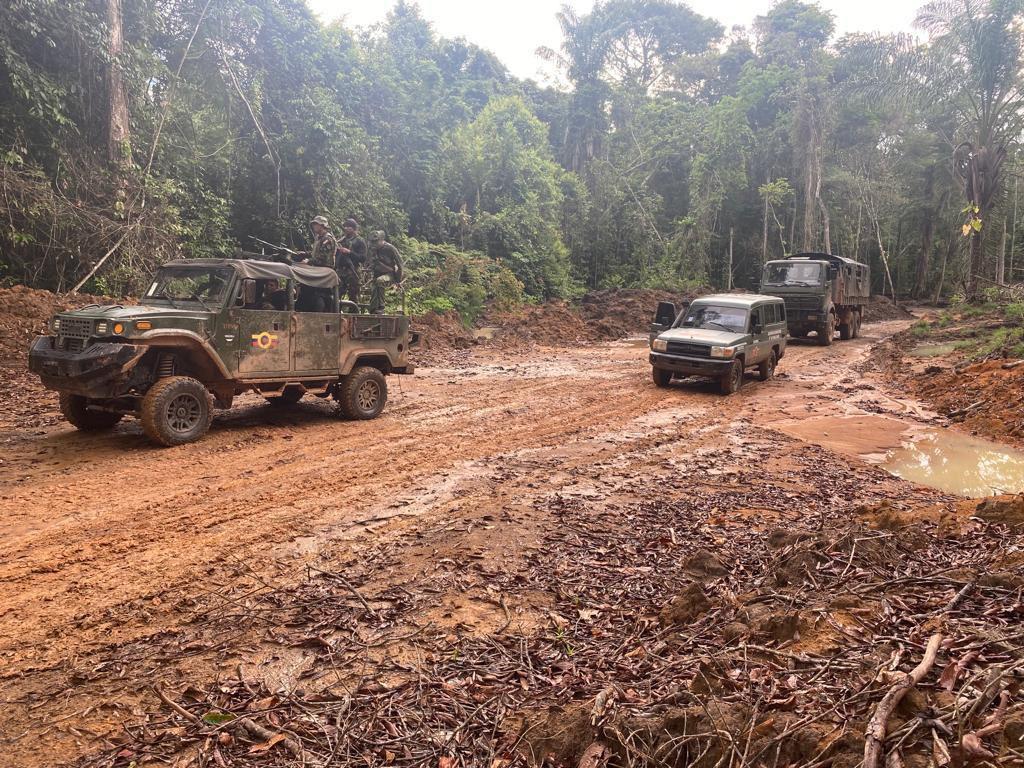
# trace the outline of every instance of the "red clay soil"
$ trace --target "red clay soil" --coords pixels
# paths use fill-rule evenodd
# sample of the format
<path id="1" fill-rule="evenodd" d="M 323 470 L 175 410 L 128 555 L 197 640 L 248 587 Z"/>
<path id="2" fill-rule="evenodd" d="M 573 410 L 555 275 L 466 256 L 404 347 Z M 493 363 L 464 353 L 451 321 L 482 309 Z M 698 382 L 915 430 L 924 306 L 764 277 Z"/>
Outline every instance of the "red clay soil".
<path id="1" fill-rule="evenodd" d="M 1024 443 L 1024 365 L 1009 369 L 1002 368 L 1007 361 L 997 359 L 974 364 L 961 369 L 948 369 L 921 374 L 909 380 L 913 395 L 929 402 L 940 412 L 974 432 L 992 437 Z"/>

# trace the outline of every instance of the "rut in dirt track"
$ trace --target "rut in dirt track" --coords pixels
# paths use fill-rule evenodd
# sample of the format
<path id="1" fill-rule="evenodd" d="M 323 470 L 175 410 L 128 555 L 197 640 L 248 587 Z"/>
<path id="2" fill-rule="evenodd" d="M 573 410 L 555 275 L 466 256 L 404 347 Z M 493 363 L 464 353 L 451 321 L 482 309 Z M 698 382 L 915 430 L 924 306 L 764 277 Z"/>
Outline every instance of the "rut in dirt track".
<path id="1" fill-rule="evenodd" d="M 663 472 L 666 445 L 680 451 L 729 442 L 731 425 L 769 423 L 783 412 L 830 413 L 841 406 L 872 338 L 825 348 L 794 344 L 779 368 L 784 377 L 766 384 L 749 383 L 737 397 L 720 399 L 709 385 L 655 389 L 642 346 L 620 343 L 541 351 L 510 359 L 485 351 L 466 369 L 427 369 L 396 387 L 386 416 L 372 422 L 340 422 L 331 416 L 328 404 L 313 399 L 284 414 L 253 398 L 216 418 L 210 436 L 198 444 L 169 449 L 150 448 L 136 424 L 128 421 L 106 436 L 77 434 L 64 424 L 48 429 L 15 431 L 0 446 L 0 585 L 0 680 L 17 681 L 13 706 L 0 716 L 0 733 L 45 733 L 55 753 L 70 758 L 88 745 L 44 724 L 53 716 L 88 711 L 102 694 L 115 689 L 132 701 L 145 694 L 131 682 L 79 686 L 63 703 L 34 707 L 52 686 L 64 686 L 89 659 L 100 662 L 111 649 L 168 635 L 189 623 L 197 598 L 238 581 L 239 563 L 256 578 L 297 579 L 310 551 L 336 540 L 358 553 L 362 541 L 457 520 L 463 509 L 502 514 L 554 493 L 582 494 L 607 477 L 638 479 Z M 914 493 L 908 485 L 874 476 L 866 497 Z M 31 743 L 18 737 L 11 749 L 27 765 L 33 764 Z M 507 551 L 530 539 L 532 521 L 526 517 Z M 884 334 L 903 326 L 893 323 L 875 327 Z M 210 658 L 196 668 L 217 666 Z"/>

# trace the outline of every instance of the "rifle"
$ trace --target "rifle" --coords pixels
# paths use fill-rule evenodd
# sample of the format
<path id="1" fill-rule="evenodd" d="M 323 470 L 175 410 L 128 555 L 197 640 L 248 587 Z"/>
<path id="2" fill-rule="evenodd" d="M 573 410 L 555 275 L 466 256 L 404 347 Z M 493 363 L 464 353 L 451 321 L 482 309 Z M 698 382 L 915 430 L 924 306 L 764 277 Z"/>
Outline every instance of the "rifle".
<path id="1" fill-rule="evenodd" d="M 266 248 L 271 249 L 279 253 L 284 253 L 293 256 L 300 255 L 300 253 L 290 249 L 282 244 L 274 244 L 259 238 L 255 236 L 249 235 L 249 239 Z"/>

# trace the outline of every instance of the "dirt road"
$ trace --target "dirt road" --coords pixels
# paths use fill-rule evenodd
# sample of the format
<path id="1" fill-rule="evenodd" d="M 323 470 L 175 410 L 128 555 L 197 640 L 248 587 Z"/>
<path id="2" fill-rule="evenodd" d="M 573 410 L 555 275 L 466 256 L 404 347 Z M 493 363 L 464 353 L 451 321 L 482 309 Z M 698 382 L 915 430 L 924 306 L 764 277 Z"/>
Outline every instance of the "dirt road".
<path id="1" fill-rule="evenodd" d="M 645 344 L 626 342 L 537 351 L 508 360 L 497 352 L 480 351 L 461 367 L 423 369 L 414 377 L 393 381 L 392 401 L 384 417 L 369 424 L 337 421 L 322 401 L 304 402 L 286 414 L 253 398 L 216 418 L 210 435 L 199 444 L 169 449 L 151 448 L 134 422 L 125 422 L 113 434 L 87 437 L 64 424 L 7 431 L 0 441 L 0 736 L 6 766 L 44 766 L 76 760 L 102 749 L 106 738 L 158 707 L 151 684 L 175 688 L 239 675 L 289 689 L 316 670 L 316 656 L 279 641 L 282 633 L 257 621 L 247 595 L 306 581 L 315 568 L 343 574 L 371 600 L 366 609 L 381 617 L 403 598 L 392 589 L 432 583 L 432 595 L 418 616 L 454 634 L 484 635 L 512 622 L 524 632 L 542 620 L 551 598 L 527 587 L 506 600 L 450 576 L 454 564 L 472 561 L 487 573 L 526 574 L 546 532 L 559 523 L 547 501 L 600 499 L 603 506 L 683 498 L 697 486 L 711 499 L 722 489 L 722 512 L 749 515 L 759 526 L 842 505 L 942 501 L 949 497 L 898 480 L 850 455 L 881 450 L 906 423 L 935 421 L 932 414 L 891 394 L 860 369 L 872 344 L 906 325 L 896 322 L 868 326 L 864 338 L 826 348 L 792 345 L 772 383 L 748 382 L 741 394 L 725 400 L 703 385 L 657 390 L 650 381 Z M 752 470 L 765 476 L 751 486 L 737 502 L 738 480 Z"/>

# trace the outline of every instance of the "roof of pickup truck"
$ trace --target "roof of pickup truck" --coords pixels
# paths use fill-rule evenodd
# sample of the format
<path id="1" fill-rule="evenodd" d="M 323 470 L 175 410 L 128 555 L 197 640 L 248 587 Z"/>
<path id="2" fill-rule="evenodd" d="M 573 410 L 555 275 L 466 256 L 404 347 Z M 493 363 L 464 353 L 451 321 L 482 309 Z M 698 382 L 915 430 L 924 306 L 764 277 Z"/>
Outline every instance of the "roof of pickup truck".
<path id="1" fill-rule="evenodd" d="M 761 303 L 779 302 L 784 301 L 780 298 L 768 295 L 754 294 L 714 294 L 704 296 L 694 299 L 691 305 L 701 303 L 712 303 L 725 306 L 742 307 L 749 307 Z"/>

